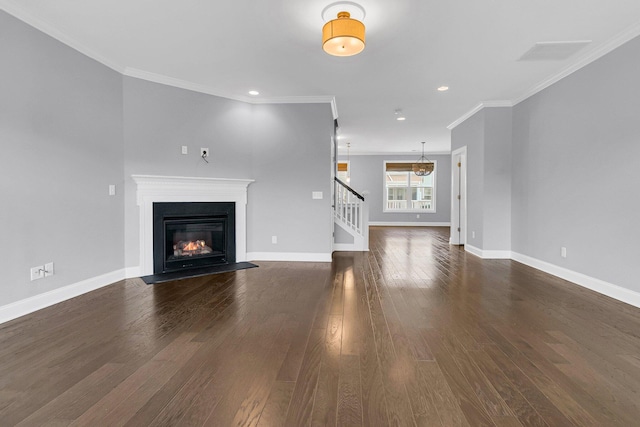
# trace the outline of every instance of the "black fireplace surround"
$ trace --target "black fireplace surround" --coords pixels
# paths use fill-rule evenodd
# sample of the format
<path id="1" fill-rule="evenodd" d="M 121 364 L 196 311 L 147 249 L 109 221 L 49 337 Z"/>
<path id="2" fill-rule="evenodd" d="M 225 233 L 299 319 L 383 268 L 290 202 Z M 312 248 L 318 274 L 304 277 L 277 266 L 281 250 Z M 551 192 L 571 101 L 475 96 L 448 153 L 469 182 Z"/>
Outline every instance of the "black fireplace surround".
<path id="1" fill-rule="evenodd" d="M 235 202 L 163 202 L 153 204 L 153 246 L 154 274 L 158 274 L 205 267 L 235 263 L 236 246 L 235 241 Z"/>

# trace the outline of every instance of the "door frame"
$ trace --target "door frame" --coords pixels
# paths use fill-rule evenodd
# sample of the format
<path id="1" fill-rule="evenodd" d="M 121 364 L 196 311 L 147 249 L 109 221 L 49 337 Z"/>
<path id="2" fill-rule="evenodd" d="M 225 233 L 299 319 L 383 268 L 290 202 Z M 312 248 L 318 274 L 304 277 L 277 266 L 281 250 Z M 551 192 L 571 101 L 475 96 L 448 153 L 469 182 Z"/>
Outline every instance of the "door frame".
<path id="1" fill-rule="evenodd" d="M 451 152 L 452 177 L 451 200 L 451 215 L 450 244 L 457 245 L 464 245 L 467 240 L 467 146 L 464 146 Z M 459 193 L 460 199 L 457 198 Z M 457 166 L 460 162 L 460 167 Z M 460 227 L 460 232 L 457 231 Z"/>

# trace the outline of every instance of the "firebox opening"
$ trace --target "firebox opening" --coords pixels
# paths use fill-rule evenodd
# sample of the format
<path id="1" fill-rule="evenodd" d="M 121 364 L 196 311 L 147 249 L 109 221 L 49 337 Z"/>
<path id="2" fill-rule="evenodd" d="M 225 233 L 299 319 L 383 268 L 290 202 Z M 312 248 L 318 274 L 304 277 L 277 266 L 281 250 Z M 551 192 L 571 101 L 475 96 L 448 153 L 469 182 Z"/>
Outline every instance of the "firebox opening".
<path id="1" fill-rule="evenodd" d="M 183 220 L 179 220 L 165 219 L 165 234 L 166 240 L 165 245 L 166 257 L 167 261 L 177 261 L 185 259 L 187 260 L 205 257 L 212 258 L 217 257 L 217 262 L 227 262 L 224 258 L 225 252 L 225 236 L 226 218 L 201 220 L 197 219 Z"/>
<path id="2" fill-rule="evenodd" d="M 214 202 L 195 202 L 191 203 L 154 203 L 154 274 L 163 273 L 235 262 L 235 252 L 234 203 Z"/>

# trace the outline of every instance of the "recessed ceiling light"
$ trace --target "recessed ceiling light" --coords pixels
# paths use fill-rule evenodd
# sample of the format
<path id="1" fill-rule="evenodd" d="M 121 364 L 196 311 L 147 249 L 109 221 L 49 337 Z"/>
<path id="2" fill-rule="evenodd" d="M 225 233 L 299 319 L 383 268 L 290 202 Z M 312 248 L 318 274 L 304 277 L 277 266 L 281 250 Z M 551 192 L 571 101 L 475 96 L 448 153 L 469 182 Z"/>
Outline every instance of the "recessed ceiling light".
<path id="1" fill-rule="evenodd" d="M 447 86 L 441 86 L 437 88 L 438 91 L 443 92 L 448 90 L 450 88 Z"/>
<path id="2" fill-rule="evenodd" d="M 259 92 L 255 90 L 252 90 L 248 92 L 250 95 L 255 96 L 259 95 Z"/>
<path id="3" fill-rule="evenodd" d="M 405 121 L 406 119 L 405 117 L 401 116 L 399 117 L 397 117 L 396 120 L 399 121 Z"/>

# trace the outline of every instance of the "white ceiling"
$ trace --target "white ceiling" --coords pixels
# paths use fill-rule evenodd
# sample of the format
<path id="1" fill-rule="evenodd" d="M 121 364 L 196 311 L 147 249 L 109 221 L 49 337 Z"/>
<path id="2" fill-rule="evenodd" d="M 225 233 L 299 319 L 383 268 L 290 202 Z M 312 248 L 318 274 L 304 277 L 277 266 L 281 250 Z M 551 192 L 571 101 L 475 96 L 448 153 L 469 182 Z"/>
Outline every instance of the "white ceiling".
<path id="1" fill-rule="evenodd" d="M 247 100 L 249 89 L 261 92 L 252 102 L 322 100 L 335 98 L 342 138 L 340 144 L 351 142 L 351 153 L 406 153 L 421 150 L 420 141 L 426 141 L 428 153 L 450 151 L 450 125 L 481 104 L 510 106 L 640 33 L 640 0 L 355 0 L 366 9 L 367 46 L 358 56 L 343 58 L 329 56 L 321 50 L 322 10 L 333 0 L 88 0 L 0 0 L 1 8 L 113 68 L 128 75 L 144 77 L 231 98 Z M 589 40 L 593 41 L 566 60 L 517 61 L 538 42 Z M 400 108 L 407 121 L 397 122 L 393 112 Z M 435 90 L 442 84 L 451 87 L 447 93 Z"/>

